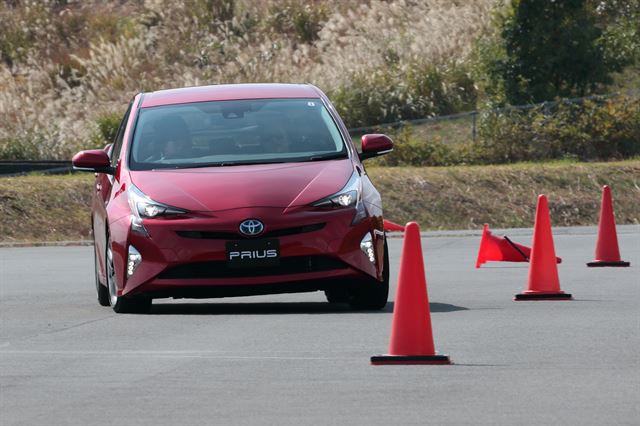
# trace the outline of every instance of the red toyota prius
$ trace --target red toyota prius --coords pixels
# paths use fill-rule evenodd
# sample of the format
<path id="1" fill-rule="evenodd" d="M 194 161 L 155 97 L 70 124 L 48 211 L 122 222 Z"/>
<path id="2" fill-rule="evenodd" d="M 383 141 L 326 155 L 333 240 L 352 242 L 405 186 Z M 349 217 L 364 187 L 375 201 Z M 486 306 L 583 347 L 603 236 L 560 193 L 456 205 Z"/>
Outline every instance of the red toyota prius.
<path id="1" fill-rule="evenodd" d="M 362 152 L 357 152 L 340 117 L 326 96 L 313 85 L 275 84 L 248 84 L 195 87 L 138 94 L 132 99 L 113 143 L 102 150 L 81 151 L 72 158 L 75 169 L 96 172 L 95 191 L 90 210 L 95 246 L 95 279 L 99 304 L 112 307 L 116 312 L 146 312 L 155 298 L 202 298 L 313 291 L 324 291 L 330 303 L 348 303 L 355 309 L 382 309 L 388 298 L 389 270 L 381 201 L 361 162 L 365 159 L 392 151 L 393 143 L 386 135 L 372 134 L 362 136 Z"/>

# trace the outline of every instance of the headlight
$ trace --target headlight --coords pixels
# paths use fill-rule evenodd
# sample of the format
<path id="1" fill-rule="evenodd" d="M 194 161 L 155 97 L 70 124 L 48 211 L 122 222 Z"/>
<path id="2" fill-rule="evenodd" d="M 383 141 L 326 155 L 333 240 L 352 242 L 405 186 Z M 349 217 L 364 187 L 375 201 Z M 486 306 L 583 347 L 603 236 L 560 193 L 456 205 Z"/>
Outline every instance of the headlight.
<path id="1" fill-rule="evenodd" d="M 162 216 L 181 214 L 187 213 L 187 211 L 166 205 L 155 201 L 146 196 L 143 192 L 133 185 L 130 185 L 128 192 L 128 199 L 133 214 L 141 218 L 152 218 Z"/>
<path id="2" fill-rule="evenodd" d="M 142 223 L 142 219 L 149 218 L 156 218 L 162 216 L 178 215 L 187 213 L 187 211 L 154 201 L 146 195 L 132 183 L 129 187 L 127 192 L 129 205 L 134 216 L 131 226 L 133 231 L 148 235 Z"/>
<path id="3" fill-rule="evenodd" d="M 361 179 L 358 173 L 354 171 L 350 178 L 343 188 L 338 192 L 313 203 L 312 206 L 317 207 L 326 207 L 341 208 L 356 207 L 356 214 L 353 220 L 352 224 L 356 224 L 366 217 L 366 211 L 362 202 L 362 184 Z"/>

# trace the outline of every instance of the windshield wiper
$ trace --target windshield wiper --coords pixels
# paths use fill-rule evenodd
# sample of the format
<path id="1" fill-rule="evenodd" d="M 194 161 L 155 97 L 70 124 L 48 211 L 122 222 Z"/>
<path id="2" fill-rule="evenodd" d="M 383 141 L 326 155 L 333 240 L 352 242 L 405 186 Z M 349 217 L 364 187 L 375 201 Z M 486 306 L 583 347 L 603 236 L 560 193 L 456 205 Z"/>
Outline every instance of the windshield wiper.
<path id="1" fill-rule="evenodd" d="M 265 161 L 261 160 L 251 161 L 243 161 L 239 160 L 237 161 L 226 161 L 214 163 L 199 164 L 186 166 L 180 168 L 197 168 L 216 167 L 220 167 L 242 165 L 247 165 L 268 164 L 273 164 L 282 163 L 285 161 L 276 160 L 278 161 Z"/>
<path id="2" fill-rule="evenodd" d="M 194 164 L 165 165 L 153 168 L 153 170 L 175 170 L 199 168 L 236 166 L 245 165 L 274 164 L 291 163 L 300 162 L 317 161 L 348 158 L 347 154 L 344 152 L 338 152 L 336 153 L 332 153 L 312 156 L 307 158 L 295 158 L 272 160 L 261 160 L 245 161 L 241 160 L 231 161 L 225 161 L 212 163 Z"/>
<path id="3" fill-rule="evenodd" d="M 319 155 L 309 157 L 306 161 L 315 161 L 328 160 L 335 159 L 348 158 L 347 154 L 344 152 L 336 152 L 338 153 L 334 153 Z"/>

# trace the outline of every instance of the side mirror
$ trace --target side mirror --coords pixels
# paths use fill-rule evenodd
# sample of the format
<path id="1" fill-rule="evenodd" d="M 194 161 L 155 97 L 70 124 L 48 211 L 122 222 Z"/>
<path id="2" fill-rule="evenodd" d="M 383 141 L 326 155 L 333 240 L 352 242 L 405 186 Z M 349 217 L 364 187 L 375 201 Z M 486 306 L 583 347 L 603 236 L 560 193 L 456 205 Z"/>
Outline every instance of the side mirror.
<path id="1" fill-rule="evenodd" d="M 72 163 L 75 170 L 88 171 L 101 173 L 114 174 L 114 169 L 111 165 L 109 155 L 102 148 L 97 150 L 87 150 L 79 152 L 72 158 Z"/>
<path id="2" fill-rule="evenodd" d="M 360 159 L 363 160 L 380 155 L 387 154 L 393 150 L 393 141 L 387 136 L 383 134 L 366 134 L 362 136 L 362 152 L 360 155 Z"/>

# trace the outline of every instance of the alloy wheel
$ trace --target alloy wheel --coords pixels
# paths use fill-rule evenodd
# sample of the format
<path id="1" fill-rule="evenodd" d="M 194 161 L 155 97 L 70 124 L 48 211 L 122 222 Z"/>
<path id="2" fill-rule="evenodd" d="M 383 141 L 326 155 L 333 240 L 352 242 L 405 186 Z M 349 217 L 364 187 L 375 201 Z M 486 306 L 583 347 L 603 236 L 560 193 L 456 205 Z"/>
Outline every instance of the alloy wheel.
<path id="1" fill-rule="evenodd" d="M 110 243 L 109 241 L 107 248 L 107 280 L 109 292 L 109 296 L 111 307 L 115 306 L 118 300 L 117 292 L 117 288 L 115 278 L 115 270 L 113 262 L 113 254 Z"/>

